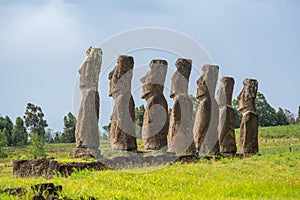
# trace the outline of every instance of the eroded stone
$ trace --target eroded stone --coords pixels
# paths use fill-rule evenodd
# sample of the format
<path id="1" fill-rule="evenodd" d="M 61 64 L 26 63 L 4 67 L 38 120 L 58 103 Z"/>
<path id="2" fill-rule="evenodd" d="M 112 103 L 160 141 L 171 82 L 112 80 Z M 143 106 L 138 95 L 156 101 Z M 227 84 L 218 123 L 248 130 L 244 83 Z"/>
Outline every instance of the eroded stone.
<path id="1" fill-rule="evenodd" d="M 167 146 L 168 122 L 168 107 L 167 102 L 163 94 L 164 84 L 167 71 L 167 61 L 163 60 L 152 60 L 149 66 L 151 68 L 148 72 L 141 80 L 143 85 L 142 90 L 142 98 L 147 101 L 146 111 L 145 109 L 142 131 L 142 137 L 144 145 L 144 150 L 166 150 Z"/>
<path id="2" fill-rule="evenodd" d="M 185 59 L 180 57 L 176 62 L 177 71 L 173 74 L 172 79 L 171 90 L 170 97 L 173 98 L 174 102 L 173 108 L 170 117 L 170 122 L 168 136 L 168 151 L 178 153 L 190 153 L 194 151 L 193 128 L 192 115 L 193 117 L 193 105 L 191 100 L 188 95 L 188 84 L 191 70 L 192 66 L 192 60 Z"/>
<path id="3" fill-rule="evenodd" d="M 99 102 L 98 85 L 99 75 L 101 67 L 102 61 L 102 50 L 99 48 L 89 48 L 87 51 L 87 56 L 82 66 L 79 70 L 80 78 L 80 89 L 82 93 L 82 101 L 80 107 L 77 119 L 75 134 L 76 138 L 76 148 L 82 148 L 91 149 L 91 151 L 86 151 L 94 153 L 91 157 L 97 158 L 100 154 L 99 147 L 100 142 L 99 139 L 98 125 L 99 113 Z"/>
<path id="4" fill-rule="evenodd" d="M 217 100 L 219 105 L 219 121 L 218 130 L 219 138 L 220 152 L 226 154 L 235 154 L 237 150 L 236 145 L 234 126 L 235 125 L 234 110 L 232 106 L 232 97 L 234 85 L 234 79 L 230 77 L 222 77 L 221 79 L 221 83 L 220 87 L 218 91 L 218 96 Z"/>
<path id="5" fill-rule="evenodd" d="M 243 82 L 244 86 L 242 91 L 241 92 L 238 97 L 239 103 L 239 111 L 241 111 L 243 115 L 242 120 L 240 127 L 240 134 L 239 145 L 243 154 L 253 154 L 258 153 L 259 149 L 258 144 L 258 126 L 259 124 L 258 119 L 258 115 L 256 111 L 256 109 L 255 102 L 258 88 L 258 84 L 257 80 L 253 79 L 245 79 Z"/>
<path id="6" fill-rule="evenodd" d="M 114 69 L 110 72 L 109 76 L 110 84 L 110 92 L 109 96 L 113 97 L 115 103 L 113 111 L 112 116 L 110 131 L 110 137 L 112 149 L 117 150 L 124 150 L 128 151 L 137 150 L 136 136 L 135 131 L 135 122 L 134 124 L 135 116 L 135 106 L 133 98 L 131 94 L 131 81 L 132 79 L 134 62 L 133 57 L 129 56 L 122 55 L 118 57 L 117 64 Z"/>
<path id="7" fill-rule="evenodd" d="M 206 64 L 202 66 L 203 75 L 202 73 L 204 81 L 205 80 L 207 87 L 208 88 L 211 101 L 211 117 L 207 133 L 205 138 L 204 139 L 203 144 L 201 148 L 201 154 L 215 154 L 219 153 L 219 146 L 218 133 L 219 113 L 219 109 L 218 104 L 215 98 L 215 94 L 216 86 L 218 79 L 219 67 L 216 65 Z"/>
<path id="8" fill-rule="evenodd" d="M 211 119 L 211 99 L 207 85 L 205 80 L 204 79 L 203 74 L 197 81 L 197 92 L 196 97 L 199 101 L 198 109 L 196 113 L 195 118 L 193 130 L 194 140 L 196 151 L 199 152 L 203 144 L 203 143 L 208 131 Z"/>

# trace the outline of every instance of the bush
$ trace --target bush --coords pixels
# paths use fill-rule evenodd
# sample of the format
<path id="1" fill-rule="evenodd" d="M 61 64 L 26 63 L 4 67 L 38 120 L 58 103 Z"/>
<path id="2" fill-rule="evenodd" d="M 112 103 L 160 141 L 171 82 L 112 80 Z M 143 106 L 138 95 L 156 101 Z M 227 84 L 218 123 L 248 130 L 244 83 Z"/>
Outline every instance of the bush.
<path id="1" fill-rule="evenodd" d="M 40 138 L 39 137 L 37 133 L 31 133 L 30 136 L 30 140 L 29 153 L 34 159 L 41 158 L 45 158 L 46 156 L 45 150 L 44 149 L 44 145 L 45 145 L 42 139 Z"/>

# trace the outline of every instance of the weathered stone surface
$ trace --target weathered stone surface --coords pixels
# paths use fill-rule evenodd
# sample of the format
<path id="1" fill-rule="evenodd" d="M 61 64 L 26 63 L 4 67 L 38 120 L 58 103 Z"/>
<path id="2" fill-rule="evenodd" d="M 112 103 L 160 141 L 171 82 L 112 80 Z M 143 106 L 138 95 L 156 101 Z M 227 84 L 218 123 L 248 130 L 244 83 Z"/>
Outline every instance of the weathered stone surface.
<path id="1" fill-rule="evenodd" d="M 204 154 L 214 154 L 219 153 L 218 129 L 219 117 L 219 109 L 218 104 L 215 98 L 215 94 L 216 86 L 218 80 L 218 76 L 219 68 L 217 65 L 213 65 L 207 64 L 202 67 L 203 75 L 203 79 L 205 80 L 207 87 L 208 88 L 211 100 L 211 117 L 209 127 L 201 149 L 201 153 Z"/>
<path id="2" fill-rule="evenodd" d="M 170 97 L 174 99 L 174 103 L 172 111 L 170 117 L 170 122 L 168 136 L 168 151 L 178 153 L 190 153 L 194 151 L 193 128 L 192 116 L 193 114 L 193 105 L 191 100 L 188 95 L 188 85 L 192 64 L 192 60 L 185 59 L 179 58 L 176 62 L 177 71 L 173 74 L 172 79 L 171 92 Z"/>
<path id="3" fill-rule="evenodd" d="M 99 154 L 99 150 L 97 149 L 80 148 L 77 148 L 75 149 L 70 152 L 70 156 L 74 158 L 84 158 L 86 159 L 93 158 L 97 159 Z"/>
<path id="4" fill-rule="evenodd" d="M 13 161 L 13 176 L 14 178 L 21 177 L 41 177 L 48 178 L 52 177 L 53 173 L 57 168 L 58 164 L 58 162 L 53 160 L 47 159 L 38 159 L 36 160 L 23 160 Z"/>
<path id="5" fill-rule="evenodd" d="M 92 149 L 92 152 L 96 154 L 90 156 L 94 157 L 98 157 L 100 153 L 99 148 L 100 141 L 99 140 L 98 126 L 99 112 L 99 104 L 98 83 L 99 75 L 101 67 L 102 59 L 102 50 L 98 48 L 89 48 L 87 51 L 87 57 L 82 66 L 79 70 L 80 78 L 80 89 L 82 93 L 82 100 L 78 114 L 75 134 L 76 138 L 76 148 L 81 148 Z"/>
<path id="6" fill-rule="evenodd" d="M 113 110 L 110 131 L 110 137 L 112 149 L 119 150 L 126 150 L 128 151 L 137 150 L 137 147 L 135 131 L 135 122 L 134 124 L 135 116 L 135 106 L 133 98 L 131 94 L 131 81 L 132 79 L 134 62 L 133 57 L 129 56 L 122 55 L 118 57 L 117 64 L 114 69 L 110 72 L 109 76 L 110 84 L 110 92 L 109 96 L 112 96 L 115 102 L 114 108 Z"/>
<path id="7" fill-rule="evenodd" d="M 27 192 L 28 191 L 24 188 L 20 187 L 15 187 L 13 188 L 5 188 L 2 192 L 8 195 L 17 196 L 21 196 L 26 194 Z"/>
<path id="8" fill-rule="evenodd" d="M 142 137 L 144 145 L 144 150 L 167 150 L 168 119 L 168 107 L 167 102 L 163 94 L 164 84 L 167 71 L 167 61 L 163 60 L 152 60 L 149 66 L 151 68 L 148 72 L 141 80 L 143 85 L 142 98 L 147 101 L 147 105 L 144 117 L 142 131 Z"/>
<path id="9" fill-rule="evenodd" d="M 57 197 L 62 190 L 62 186 L 60 185 L 56 186 L 52 183 L 41 183 L 43 184 L 39 184 L 32 186 L 33 191 L 37 192 L 35 193 L 43 194 L 47 197 L 53 196 L 51 197 L 55 196 Z"/>
<path id="10" fill-rule="evenodd" d="M 197 92 L 196 97 L 199 101 L 199 104 L 198 109 L 196 113 L 193 130 L 194 140 L 196 151 L 199 152 L 203 144 L 203 143 L 208 131 L 211 119 L 211 98 L 209 92 L 209 90 L 204 79 L 203 74 L 197 81 Z"/>
<path id="11" fill-rule="evenodd" d="M 244 86 L 242 91 L 241 92 L 238 97 L 239 103 L 239 111 L 241 111 L 243 115 L 242 120 L 240 127 L 240 134 L 239 145 L 243 154 L 253 154 L 258 153 L 259 149 L 258 144 L 258 115 L 256 111 L 255 102 L 258 88 L 258 84 L 257 80 L 253 79 L 245 79 L 243 82 Z"/>
<path id="12" fill-rule="evenodd" d="M 32 198 L 32 200 L 46 200 L 42 194 L 40 193 L 35 194 Z"/>
<path id="13" fill-rule="evenodd" d="M 222 77 L 221 79 L 221 83 L 220 87 L 218 91 L 218 96 L 217 100 L 219 105 L 219 122 L 218 129 L 219 139 L 220 151 L 221 153 L 230 154 L 235 154 L 237 150 L 236 145 L 234 126 L 235 125 L 234 110 L 232 106 L 232 97 L 234 85 L 234 79 L 230 77 Z"/>
<path id="14" fill-rule="evenodd" d="M 66 177 L 70 176 L 75 170 L 73 169 L 80 170 L 78 171 L 85 169 L 104 170 L 109 169 L 104 163 L 99 161 L 95 162 L 80 162 L 64 163 L 60 163 L 54 160 L 48 159 L 38 159 L 34 160 L 23 160 L 13 161 L 13 177 L 16 178 L 35 177 L 52 178 L 54 173 L 58 173 L 62 175 L 60 176 Z"/>

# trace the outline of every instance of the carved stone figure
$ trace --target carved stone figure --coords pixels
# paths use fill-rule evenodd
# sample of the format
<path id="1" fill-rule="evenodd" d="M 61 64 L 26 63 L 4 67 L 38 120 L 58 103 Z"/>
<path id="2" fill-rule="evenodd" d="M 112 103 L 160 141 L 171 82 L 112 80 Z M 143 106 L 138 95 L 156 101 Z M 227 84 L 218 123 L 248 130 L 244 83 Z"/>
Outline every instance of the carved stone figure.
<path id="1" fill-rule="evenodd" d="M 218 78 L 219 67 L 216 65 L 205 64 L 202 68 L 203 73 L 202 75 L 207 87 L 209 91 L 210 98 L 211 104 L 211 117 L 209 127 L 201 149 L 201 154 L 214 154 L 219 153 L 218 129 L 219 113 L 219 108 L 217 102 L 215 98 L 215 91 Z"/>
<path id="2" fill-rule="evenodd" d="M 258 153 L 259 149 L 258 144 L 258 126 L 259 124 L 258 119 L 258 115 L 256 111 L 256 109 L 255 102 L 258 88 L 258 84 L 257 80 L 253 79 L 245 79 L 243 82 L 244 86 L 242 91 L 241 92 L 238 97 L 239 104 L 238 108 L 240 112 L 241 111 L 243 115 L 242 120 L 240 127 L 240 134 L 239 145 L 243 154 L 253 154 Z"/>
<path id="3" fill-rule="evenodd" d="M 194 138 L 195 148 L 197 152 L 200 152 L 201 146 L 202 148 L 203 143 L 208 131 L 211 119 L 211 99 L 207 85 L 205 80 L 204 79 L 203 74 L 197 81 L 197 92 L 196 97 L 199 101 L 199 104 L 198 109 L 196 113 L 193 130 L 193 134 Z"/>
<path id="4" fill-rule="evenodd" d="M 117 150 L 124 150 L 128 151 L 137 150 L 137 146 L 135 134 L 135 125 L 134 121 L 135 117 L 135 106 L 133 98 L 131 94 L 131 81 L 132 79 L 134 62 L 133 57 L 129 56 L 122 55 L 118 57 L 117 64 L 113 70 L 109 74 L 110 85 L 110 89 L 109 96 L 113 97 L 115 103 L 112 116 L 111 122 L 110 133 L 110 137 L 112 149 Z"/>
<path id="5" fill-rule="evenodd" d="M 87 51 L 87 56 L 82 66 L 79 70 L 80 78 L 80 89 L 82 93 L 82 100 L 79 111 L 77 119 L 75 134 L 76 138 L 76 150 L 72 153 L 74 157 L 92 157 L 96 158 L 100 155 L 99 144 L 100 143 L 99 138 L 98 126 L 99 114 L 99 102 L 98 85 L 99 75 L 101 67 L 102 61 L 102 50 L 99 48 L 89 48 Z"/>
<path id="6" fill-rule="evenodd" d="M 146 75 L 140 79 L 143 85 L 142 90 L 142 99 L 145 99 L 147 102 L 146 110 L 144 116 L 142 131 L 142 137 L 145 150 L 166 150 L 167 146 L 168 122 L 168 107 L 167 102 L 163 94 L 164 86 L 165 79 L 167 71 L 167 61 L 163 60 L 152 60 L 149 65 L 150 69 Z"/>
<path id="7" fill-rule="evenodd" d="M 221 83 L 220 87 L 218 91 L 218 95 L 219 115 L 219 122 L 218 129 L 219 139 L 220 151 L 221 153 L 230 154 L 235 154 L 237 150 L 236 144 L 234 127 L 235 125 L 234 110 L 232 106 L 232 97 L 234 85 L 235 80 L 231 77 L 222 77 L 221 79 Z"/>
<path id="8" fill-rule="evenodd" d="M 172 78 L 171 91 L 170 97 L 173 98 L 174 102 L 173 108 L 170 117 L 170 122 L 168 136 L 168 140 L 169 152 L 182 153 L 188 153 L 194 151 L 193 128 L 192 116 L 193 114 L 193 105 L 191 100 L 188 95 L 188 84 L 191 70 L 192 66 L 192 60 L 185 59 L 180 57 L 176 62 L 177 71 L 173 74 Z"/>

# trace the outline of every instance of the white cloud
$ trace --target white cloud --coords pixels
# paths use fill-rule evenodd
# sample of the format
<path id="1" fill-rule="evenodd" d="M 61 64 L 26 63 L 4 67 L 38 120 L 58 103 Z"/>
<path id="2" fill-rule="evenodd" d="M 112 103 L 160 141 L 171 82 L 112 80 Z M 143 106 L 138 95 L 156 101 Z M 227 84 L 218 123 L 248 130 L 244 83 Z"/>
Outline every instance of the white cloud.
<path id="1" fill-rule="evenodd" d="M 0 9 L 6 11 L 7 17 L 1 21 L 1 35 L 0 40 L 2 45 L 0 51 L 3 56 L 10 59 L 12 55 L 16 55 L 17 53 L 19 59 L 30 61 L 34 60 L 43 62 L 48 61 L 54 58 L 63 60 L 66 55 L 69 55 L 68 51 L 73 51 L 85 42 L 84 31 L 85 27 L 82 27 L 81 20 L 73 12 L 77 10 L 76 6 L 63 3 L 62 1 L 52 1 L 45 4 L 36 6 L 29 4 L 10 4 Z"/>
<path id="2" fill-rule="evenodd" d="M 0 88 L 2 100 L 1 105 L 1 115 L 10 115 L 13 119 L 17 116 L 22 116 L 27 102 L 33 102 L 43 107 L 45 115 L 49 120 L 50 125 L 55 124 L 54 127 L 61 123 L 61 119 L 67 112 L 71 111 L 72 97 L 72 89 L 75 76 L 84 56 L 83 52 L 87 45 L 86 27 L 77 14 L 78 8 L 76 5 L 66 4 L 62 1 L 48 1 L 48 2 L 36 5 L 28 3 L 18 4 L 11 3 L 0 7 L 0 13 L 5 13 L 5 18 L 1 18 L 0 23 L 1 30 L 0 31 L 0 64 L 2 72 L 0 82 Z"/>
<path id="3" fill-rule="evenodd" d="M 270 103 L 274 106 L 287 107 L 295 112 L 298 107 L 299 95 L 291 90 L 285 90 L 286 87 L 293 85 L 295 91 L 300 89 L 297 80 L 299 60 L 299 38 L 300 30 L 298 25 L 300 1 L 290 0 L 285 1 L 277 0 L 266 0 L 262 1 L 254 0 L 226 0 L 176 1 L 170 0 L 136 1 L 87 1 L 55 0 L 40 1 L 31 0 L 27 1 L 8 1 L 0 4 L 0 88 L 1 94 L 0 115 L 9 115 L 13 118 L 23 114 L 27 101 L 39 104 L 43 108 L 50 125 L 55 129 L 62 127 L 62 117 L 72 109 L 72 95 L 74 78 L 84 58 L 85 48 L 91 45 L 96 45 L 113 35 L 133 28 L 150 27 L 162 27 L 174 29 L 190 36 L 204 46 L 213 59 L 220 65 L 221 75 L 229 75 L 236 78 L 236 94 L 241 88 L 243 79 L 248 76 L 259 77 L 260 88 L 270 99 Z"/>

